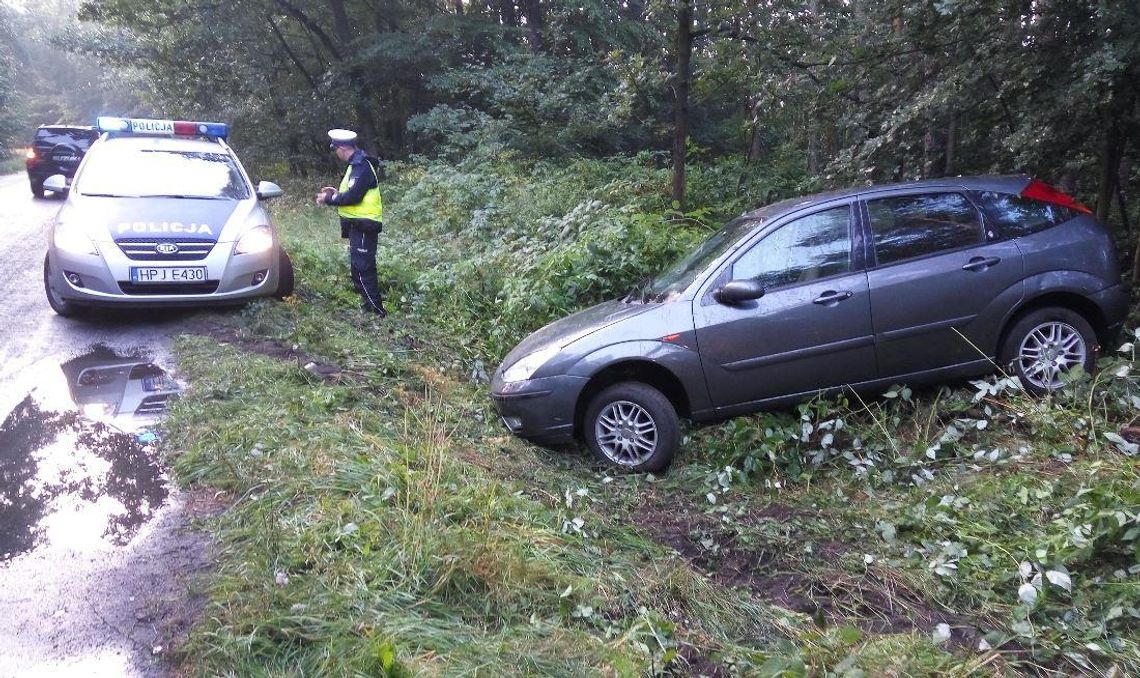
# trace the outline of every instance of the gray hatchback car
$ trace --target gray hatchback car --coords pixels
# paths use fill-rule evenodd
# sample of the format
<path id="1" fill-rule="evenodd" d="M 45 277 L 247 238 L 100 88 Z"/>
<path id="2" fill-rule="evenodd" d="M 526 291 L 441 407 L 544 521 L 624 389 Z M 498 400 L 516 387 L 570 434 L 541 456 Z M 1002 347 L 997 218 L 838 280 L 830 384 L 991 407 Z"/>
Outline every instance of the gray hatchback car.
<path id="1" fill-rule="evenodd" d="M 491 394 L 506 426 L 515 434 L 541 444 L 558 444 L 579 436 L 602 462 L 630 470 L 655 471 L 669 466 L 680 443 L 679 416 L 701 423 L 786 404 L 836 389 L 874 390 L 893 383 L 938 381 L 985 374 L 1000 366 L 1017 376 L 1026 389 L 1038 395 L 1061 387 L 1063 373 L 1078 365 L 1092 371 L 1100 346 L 1121 328 L 1129 304 L 1107 229 L 1069 196 L 1027 175 L 946 179 L 837 191 L 779 202 L 735 218 L 662 275 L 628 296 L 578 312 L 536 331 L 512 350 L 494 374 Z"/>

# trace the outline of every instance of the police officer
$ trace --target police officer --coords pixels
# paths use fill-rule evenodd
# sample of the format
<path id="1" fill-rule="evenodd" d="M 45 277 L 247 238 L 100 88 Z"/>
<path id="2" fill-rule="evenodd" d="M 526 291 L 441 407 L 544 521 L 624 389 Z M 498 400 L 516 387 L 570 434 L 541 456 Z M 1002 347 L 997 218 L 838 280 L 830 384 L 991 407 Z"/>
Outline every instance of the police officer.
<path id="1" fill-rule="evenodd" d="M 383 317 L 387 314 L 378 287 L 376 261 L 377 238 L 382 229 L 383 207 L 378 185 L 378 177 L 374 159 L 369 158 L 357 144 L 357 133 L 343 129 L 328 130 L 332 149 L 341 161 L 349 163 L 338 190 L 328 186 L 322 188 L 316 197 L 316 203 L 335 206 L 340 217 L 341 237 L 349 240 L 350 271 L 354 287 L 362 298 L 362 310 Z"/>

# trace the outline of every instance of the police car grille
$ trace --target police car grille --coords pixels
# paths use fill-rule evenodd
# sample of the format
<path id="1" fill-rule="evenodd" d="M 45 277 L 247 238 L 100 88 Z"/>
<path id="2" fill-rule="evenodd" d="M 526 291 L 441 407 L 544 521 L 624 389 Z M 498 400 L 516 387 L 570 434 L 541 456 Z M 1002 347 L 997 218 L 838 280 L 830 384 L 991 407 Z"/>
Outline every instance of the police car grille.
<path id="1" fill-rule="evenodd" d="M 137 284 L 126 281 L 118 281 L 119 286 L 123 293 L 130 295 L 184 295 L 213 294 L 217 289 L 220 281 L 208 281 L 201 283 L 144 284 Z"/>
<path id="2" fill-rule="evenodd" d="M 188 261 L 204 259 L 210 252 L 215 243 L 209 240 L 186 240 L 132 238 L 115 241 L 122 251 L 129 259 L 141 261 Z M 164 254 L 157 251 L 159 244 L 172 244 L 177 246 L 178 251 L 172 254 Z"/>
<path id="3" fill-rule="evenodd" d="M 172 399 L 170 394 L 163 394 L 165 395 L 146 396 L 133 413 L 137 415 L 156 414 L 162 413 L 167 409 L 168 401 Z"/>

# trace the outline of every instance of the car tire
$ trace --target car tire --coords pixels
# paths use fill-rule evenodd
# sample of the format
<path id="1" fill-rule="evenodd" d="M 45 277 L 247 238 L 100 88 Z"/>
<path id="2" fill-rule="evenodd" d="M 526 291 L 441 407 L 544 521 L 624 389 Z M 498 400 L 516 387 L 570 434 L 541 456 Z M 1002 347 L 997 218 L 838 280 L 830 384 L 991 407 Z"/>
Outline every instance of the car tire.
<path id="1" fill-rule="evenodd" d="M 1002 365 L 1007 367 L 1010 375 L 1016 376 L 1027 391 L 1038 396 L 1054 392 L 1063 386 L 1062 375 L 1079 364 L 1090 374 L 1095 367 L 1098 347 L 1096 333 L 1086 319 L 1076 312 L 1063 307 L 1047 307 L 1032 311 L 1017 319 L 1006 336 L 1000 356 Z"/>
<path id="2" fill-rule="evenodd" d="M 273 297 L 283 299 L 293 294 L 295 283 L 294 269 L 290 258 L 284 250 L 280 250 L 279 259 L 278 285 Z"/>
<path id="3" fill-rule="evenodd" d="M 42 199 L 45 197 L 45 190 L 43 186 L 43 181 L 30 180 L 30 186 L 31 192 L 34 197 Z"/>
<path id="4" fill-rule="evenodd" d="M 52 279 L 50 267 L 49 258 L 45 255 L 44 266 L 44 284 L 46 296 L 50 306 L 57 314 L 63 317 L 75 317 L 81 314 L 83 309 L 81 305 L 75 303 L 64 299 L 56 292 L 52 285 Z"/>
<path id="5" fill-rule="evenodd" d="M 622 382 L 607 388 L 592 399 L 585 413 L 582 433 L 587 445 L 598 460 L 608 465 L 629 471 L 648 472 L 662 471 L 670 465 L 680 444 L 680 430 L 678 417 L 674 406 L 659 390 L 640 382 Z"/>

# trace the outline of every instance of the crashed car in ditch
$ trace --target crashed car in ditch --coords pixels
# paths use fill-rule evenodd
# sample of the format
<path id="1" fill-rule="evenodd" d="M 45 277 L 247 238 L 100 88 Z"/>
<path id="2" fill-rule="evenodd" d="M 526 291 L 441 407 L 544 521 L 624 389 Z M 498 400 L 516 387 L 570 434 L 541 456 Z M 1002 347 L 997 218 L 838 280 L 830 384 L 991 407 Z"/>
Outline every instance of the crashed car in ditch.
<path id="1" fill-rule="evenodd" d="M 1042 394 L 1063 387 L 1066 372 L 1078 367 L 1092 371 L 1099 348 L 1122 327 L 1128 304 L 1109 231 L 1088 210 L 1061 191 L 1024 175 L 943 179 L 837 191 L 787 200 L 745 214 L 730 222 L 666 272 L 624 297 L 572 314 L 533 333 L 509 353 L 493 376 L 491 394 L 507 428 L 518 436 L 546 445 L 581 438 L 603 463 L 630 470 L 657 471 L 668 466 L 680 444 L 679 418 L 709 421 L 794 402 L 833 390 L 873 391 L 895 383 L 943 381 L 1005 369 L 1033 393 Z"/>

